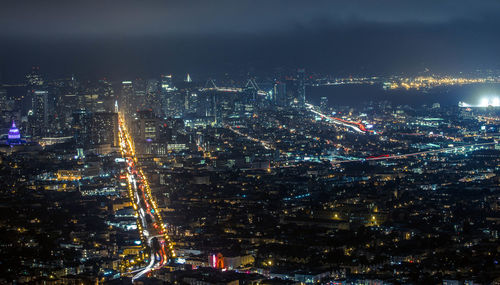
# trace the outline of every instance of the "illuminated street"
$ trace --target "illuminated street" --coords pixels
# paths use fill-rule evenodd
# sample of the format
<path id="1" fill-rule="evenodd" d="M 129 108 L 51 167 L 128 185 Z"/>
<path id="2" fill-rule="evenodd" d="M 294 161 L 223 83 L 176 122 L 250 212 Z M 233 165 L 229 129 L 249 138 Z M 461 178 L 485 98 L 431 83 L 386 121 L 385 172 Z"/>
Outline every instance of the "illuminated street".
<path id="1" fill-rule="evenodd" d="M 151 191 L 147 179 L 138 163 L 133 144 L 124 121 L 123 115 L 119 114 L 119 127 L 120 149 L 123 156 L 127 161 L 127 178 L 129 194 L 134 210 L 137 212 L 138 218 L 137 226 L 146 251 L 150 252 L 148 256 L 149 260 L 144 260 L 148 264 L 140 269 L 133 267 L 133 270 L 126 273 L 133 274 L 132 282 L 152 271 L 160 268 L 168 262 L 169 258 L 175 257 L 175 253 L 173 249 L 173 243 L 167 233 L 165 225 L 162 220 L 155 201 L 151 194 Z M 138 262 L 142 261 L 139 257 Z"/>
<path id="2" fill-rule="evenodd" d="M 334 124 L 343 126 L 349 128 L 350 128 L 356 132 L 361 133 L 363 134 L 368 132 L 365 126 L 361 123 L 352 122 L 348 121 L 342 119 L 329 116 L 315 110 L 315 106 L 311 104 L 307 103 L 305 104 L 308 110 L 326 120 Z"/>

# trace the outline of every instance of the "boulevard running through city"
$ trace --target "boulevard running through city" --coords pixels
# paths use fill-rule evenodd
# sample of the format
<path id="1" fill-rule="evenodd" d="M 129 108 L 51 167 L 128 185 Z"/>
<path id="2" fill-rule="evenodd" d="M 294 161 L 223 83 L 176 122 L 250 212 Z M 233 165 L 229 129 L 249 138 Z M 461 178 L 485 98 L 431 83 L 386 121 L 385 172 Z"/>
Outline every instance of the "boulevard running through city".
<path id="1" fill-rule="evenodd" d="M 118 119 L 119 123 L 119 136 L 121 153 L 127 163 L 127 173 L 128 193 L 133 207 L 137 214 L 138 218 L 137 225 L 145 251 L 147 252 L 145 260 L 139 257 L 134 262 L 141 264 L 144 260 L 148 264 L 141 268 L 130 268 L 131 270 L 124 275 L 132 275 L 132 282 L 154 270 L 156 270 L 167 264 L 168 260 L 176 257 L 172 241 L 168 235 L 155 201 L 151 194 L 151 190 L 147 178 L 138 163 L 133 142 L 127 128 L 123 114 L 119 113 Z"/>

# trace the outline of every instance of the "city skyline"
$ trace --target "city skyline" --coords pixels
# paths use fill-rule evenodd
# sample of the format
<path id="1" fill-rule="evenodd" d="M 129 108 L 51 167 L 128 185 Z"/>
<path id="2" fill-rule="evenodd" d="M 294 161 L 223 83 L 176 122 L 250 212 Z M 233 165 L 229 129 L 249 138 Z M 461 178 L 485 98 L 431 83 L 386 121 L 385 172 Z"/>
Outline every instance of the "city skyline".
<path id="1" fill-rule="evenodd" d="M 40 1 L 29 0 L 0 2 L 0 269 L 0 284 L 273 285 L 500 285 L 500 71 L 499 2 L 491 0 L 395 1 L 348 0 L 134 1 Z"/>

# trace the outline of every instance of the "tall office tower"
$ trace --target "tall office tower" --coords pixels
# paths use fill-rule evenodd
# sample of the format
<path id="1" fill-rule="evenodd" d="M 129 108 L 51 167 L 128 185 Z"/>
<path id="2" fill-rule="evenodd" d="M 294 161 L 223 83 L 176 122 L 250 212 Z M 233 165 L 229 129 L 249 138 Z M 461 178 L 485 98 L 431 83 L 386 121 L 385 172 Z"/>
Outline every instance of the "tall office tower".
<path id="1" fill-rule="evenodd" d="M 146 155 L 165 155 L 167 150 L 167 142 L 159 140 L 160 136 L 161 125 L 158 117 L 154 114 L 152 110 L 142 110 L 137 113 L 137 120 L 134 121 L 133 129 L 133 135 L 134 141 L 136 148 L 136 152 L 139 156 Z"/>
<path id="2" fill-rule="evenodd" d="M 98 90 L 100 101 L 101 103 L 102 101 L 102 108 L 98 103 L 98 107 L 97 111 L 103 111 L 110 112 L 114 110 L 114 105 L 116 101 L 116 96 L 115 96 L 113 87 L 111 83 L 105 79 L 103 79 L 98 81 Z"/>
<path id="3" fill-rule="evenodd" d="M 152 109 L 156 115 L 161 113 L 161 107 L 159 97 L 159 81 L 156 79 L 150 79 L 146 80 L 146 107 Z"/>
<path id="4" fill-rule="evenodd" d="M 176 92 L 177 88 L 173 84 L 172 75 L 161 75 L 160 85 L 161 91 L 161 98 L 162 114 L 167 117 L 171 117 L 179 115 L 179 110 L 182 105 L 181 95 Z"/>
<path id="5" fill-rule="evenodd" d="M 27 93 L 21 103 L 22 103 L 23 109 L 22 107 L 22 112 L 23 114 L 27 112 L 32 106 L 34 97 L 34 94 L 36 90 L 44 90 L 43 85 L 45 84 L 44 83 L 43 79 L 39 73 L 39 67 L 32 67 L 32 69 L 30 73 L 29 73 L 25 76 L 27 89 Z"/>
<path id="6" fill-rule="evenodd" d="M 172 75 L 163 75 L 162 73 L 161 78 L 161 89 L 164 91 L 174 91 L 175 89 L 174 85 L 173 84 L 173 80 Z"/>
<path id="7" fill-rule="evenodd" d="M 322 111 L 327 111 L 328 107 L 328 98 L 326 97 L 321 97 L 320 100 L 320 107 Z"/>
<path id="8" fill-rule="evenodd" d="M 136 109 L 134 105 L 133 104 L 134 88 L 133 83 L 132 81 L 123 81 L 122 83 L 120 97 L 122 106 L 120 106 L 123 111 L 124 109 L 124 114 L 128 116 L 132 116 L 135 113 Z"/>
<path id="9" fill-rule="evenodd" d="M 31 72 L 26 75 L 26 83 L 28 87 L 41 86 L 45 83 L 44 82 L 40 74 L 39 73 L 39 67 L 37 67 L 33 66 Z"/>
<path id="10" fill-rule="evenodd" d="M 200 96 L 198 96 L 198 94 L 191 91 L 187 91 L 186 95 L 187 107 L 186 109 L 187 113 L 196 114 L 200 115 L 202 114 L 199 114 L 200 106 Z"/>
<path id="11" fill-rule="evenodd" d="M 35 90 L 33 93 L 32 104 L 32 112 L 33 117 L 32 124 L 32 137 L 40 137 L 47 134 L 49 131 L 48 126 L 49 115 L 48 96 L 48 92 L 46 91 Z"/>
<path id="12" fill-rule="evenodd" d="M 0 110 L 6 110 L 7 108 L 7 92 L 0 84 Z"/>
<path id="13" fill-rule="evenodd" d="M 185 101 L 185 95 L 183 92 L 177 91 L 174 91 L 170 92 L 162 92 L 162 112 L 165 117 L 177 117 L 182 115 L 185 110 L 184 111 Z"/>
<path id="14" fill-rule="evenodd" d="M 189 74 L 188 72 L 185 80 L 186 83 L 191 83 L 192 81 L 191 76 Z"/>
<path id="15" fill-rule="evenodd" d="M 301 68 L 297 70 L 297 91 L 298 107 L 305 107 L 306 98 L 305 81 L 305 69 Z"/>
<path id="16" fill-rule="evenodd" d="M 118 114 L 113 112 L 97 112 L 92 114 L 91 118 L 91 128 L 90 143 L 94 146 L 105 145 L 109 145 L 115 147 L 119 146 L 118 137 Z"/>
<path id="17" fill-rule="evenodd" d="M 88 148 L 91 139 L 90 138 L 92 128 L 91 127 L 91 113 L 87 111 L 83 110 L 74 111 L 72 116 L 73 118 L 71 126 L 72 126 L 73 132 L 77 146 L 81 148 Z"/>
<path id="18" fill-rule="evenodd" d="M 135 129 L 137 136 L 137 141 L 155 141 L 157 138 L 157 133 L 158 129 L 159 121 L 155 115 L 151 110 L 144 110 L 138 112 L 138 117 L 137 124 Z"/>
<path id="19" fill-rule="evenodd" d="M 2 126 L 10 122 L 10 116 L 12 115 L 9 111 L 8 113 L 9 107 L 7 95 L 7 91 L 3 88 L 1 84 L 0 85 L 0 122 Z"/>
<path id="20" fill-rule="evenodd" d="M 134 90 L 134 96 L 133 103 L 136 108 L 136 110 L 142 110 L 146 108 L 147 108 L 146 95 L 146 82 L 142 79 L 138 79 L 133 82 Z"/>
<path id="21" fill-rule="evenodd" d="M 286 83 L 278 81 L 277 80 L 274 84 L 273 89 L 273 103 L 277 105 L 278 106 L 285 107 L 287 104 L 287 100 Z"/>
<path id="22" fill-rule="evenodd" d="M 7 92 L 0 83 L 0 112 L 5 111 L 8 109 L 8 103 Z"/>

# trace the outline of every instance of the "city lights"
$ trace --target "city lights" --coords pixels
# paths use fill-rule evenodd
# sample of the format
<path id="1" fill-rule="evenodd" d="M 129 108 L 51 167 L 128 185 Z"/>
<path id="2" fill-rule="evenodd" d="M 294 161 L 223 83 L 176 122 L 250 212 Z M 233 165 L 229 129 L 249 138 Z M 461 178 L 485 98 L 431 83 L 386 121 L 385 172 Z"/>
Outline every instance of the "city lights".
<path id="1" fill-rule="evenodd" d="M 394 284 L 500 285 L 500 36 L 500 2 L 494 0 L 390 1 L 255 1 L 40 1 L 2 1 L 0 13 L 0 284 L 45 284 L 302 285 Z"/>

